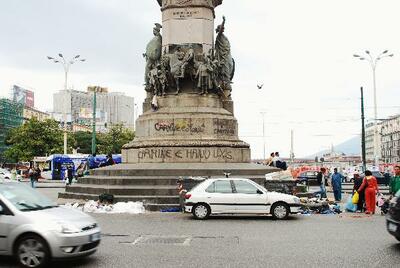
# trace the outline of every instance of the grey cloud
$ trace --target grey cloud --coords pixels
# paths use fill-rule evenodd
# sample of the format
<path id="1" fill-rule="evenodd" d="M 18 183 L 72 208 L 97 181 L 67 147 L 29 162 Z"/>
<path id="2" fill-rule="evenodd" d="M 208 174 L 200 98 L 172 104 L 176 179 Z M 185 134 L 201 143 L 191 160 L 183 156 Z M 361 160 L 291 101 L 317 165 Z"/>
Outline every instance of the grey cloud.
<path id="1" fill-rule="evenodd" d="M 50 70 L 55 68 L 46 59 L 45 55 L 55 55 L 61 52 L 70 57 L 81 53 L 88 61 L 78 68 L 82 73 L 103 72 L 120 73 L 119 76 L 130 76 L 139 84 L 142 79 L 142 67 L 144 61 L 141 54 L 144 50 L 147 40 L 152 37 L 152 23 L 160 20 L 160 14 L 158 5 L 156 1 L 118 0 L 111 1 L 107 0 L 38 0 L 32 1 L 15 0 L 0 2 L 0 34 L 2 41 L 0 45 L 0 51 L 1 65 L 25 69 Z"/>

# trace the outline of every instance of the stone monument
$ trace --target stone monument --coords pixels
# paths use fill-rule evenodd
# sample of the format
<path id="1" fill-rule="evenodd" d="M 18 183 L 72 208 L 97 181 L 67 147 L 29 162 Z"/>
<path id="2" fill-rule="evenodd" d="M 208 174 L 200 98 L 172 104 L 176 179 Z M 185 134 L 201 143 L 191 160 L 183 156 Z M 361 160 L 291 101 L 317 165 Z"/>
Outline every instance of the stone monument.
<path id="1" fill-rule="evenodd" d="M 231 99 L 231 82 L 234 75 L 234 61 L 231 55 L 230 43 L 224 33 L 226 21 L 224 16 L 221 23 L 216 28 L 216 37 L 214 41 L 214 22 L 215 14 L 214 10 L 223 1 L 201 0 L 165 0 L 160 2 L 162 13 L 162 25 L 156 23 L 153 31 L 155 36 L 148 44 L 146 49 L 145 86 L 147 97 L 143 105 L 143 113 L 136 122 L 136 139 L 124 146 L 122 153 L 124 163 L 250 163 L 250 150 L 249 145 L 238 138 L 238 125 L 233 112 L 233 103 Z M 151 107 L 152 101 L 156 101 L 157 107 Z M 162 28 L 162 37 L 160 32 Z"/>
<path id="2" fill-rule="evenodd" d="M 229 21 L 222 17 L 218 21 L 217 27 L 214 26 L 215 8 L 222 4 L 223 0 L 157 0 L 162 12 L 162 24 L 155 23 L 153 30 L 154 37 L 147 45 L 143 54 L 145 61 L 144 76 L 146 96 L 143 105 L 143 112 L 136 121 L 136 138 L 122 147 L 122 164 L 93 170 L 90 176 L 80 179 L 79 184 L 68 186 L 65 193 L 60 193 L 58 197 L 85 199 L 95 198 L 102 193 L 112 193 L 117 201 L 139 200 L 144 202 L 147 209 L 156 210 L 165 207 L 175 207 L 178 203 L 176 180 L 182 176 L 195 176 L 222 177 L 227 170 L 233 176 L 241 176 L 253 179 L 260 183 L 264 182 L 265 174 L 275 170 L 269 167 L 250 163 L 251 157 L 249 145 L 238 138 L 238 123 L 234 116 L 233 102 L 231 96 L 235 65 L 229 41 L 225 33 L 225 27 L 229 27 Z"/>

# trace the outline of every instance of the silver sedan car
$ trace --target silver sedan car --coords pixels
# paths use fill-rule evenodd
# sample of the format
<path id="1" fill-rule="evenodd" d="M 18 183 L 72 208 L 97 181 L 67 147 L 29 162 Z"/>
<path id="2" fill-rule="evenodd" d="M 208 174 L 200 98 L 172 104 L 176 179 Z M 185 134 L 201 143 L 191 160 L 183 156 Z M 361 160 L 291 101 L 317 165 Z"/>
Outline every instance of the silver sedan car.
<path id="1" fill-rule="evenodd" d="M 96 251 L 101 239 L 99 226 L 93 218 L 83 212 L 76 210 L 58 206 L 40 193 L 24 184 L 16 182 L 8 182 L 0 180 L 0 255 L 4 255 L 15 256 L 19 264 L 23 267 L 43 267 L 47 265 L 51 259 L 63 259 L 78 258 L 90 255 Z"/>

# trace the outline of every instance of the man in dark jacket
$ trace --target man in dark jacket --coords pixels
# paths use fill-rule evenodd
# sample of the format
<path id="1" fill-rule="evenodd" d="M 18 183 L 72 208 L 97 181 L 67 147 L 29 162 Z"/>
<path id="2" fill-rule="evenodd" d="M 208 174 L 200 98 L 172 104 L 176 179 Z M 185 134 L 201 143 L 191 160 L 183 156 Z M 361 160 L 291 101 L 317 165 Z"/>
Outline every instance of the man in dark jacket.
<path id="1" fill-rule="evenodd" d="M 114 165 L 115 163 L 112 157 L 112 154 L 108 154 L 106 158 L 106 161 L 105 166 L 107 166 Z"/>
<path id="2" fill-rule="evenodd" d="M 320 194 L 321 198 L 326 198 L 326 189 L 325 185 L 324 174 L 326 170 L 323 166 L 317 174 L 317 182 L 320 187 Z"/>
<path id="3" fill-rule="evenodd" d="M 67 185 L 71 185 L 73 180 L 73 171 L 74 171 L 72 166 L 68 166 L 67 171 L 67 175 L 68 181 Z"/>

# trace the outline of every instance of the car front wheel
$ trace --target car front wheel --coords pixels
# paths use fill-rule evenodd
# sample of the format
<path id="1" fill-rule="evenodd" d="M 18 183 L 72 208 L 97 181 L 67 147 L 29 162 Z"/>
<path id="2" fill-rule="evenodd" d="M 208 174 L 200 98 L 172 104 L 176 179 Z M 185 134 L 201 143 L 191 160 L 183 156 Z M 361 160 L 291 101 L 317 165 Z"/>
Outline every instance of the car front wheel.
<path id="1" fill-rule="evenodd" d="M 209 206 L 205 204 L 201 203 L 200 204 L 196 204 L 193 208 L 192 212 L 195 218 L 200 220 L 204 220 L 207 219 L 211 212 L 211 210 Z"/>
<path id="2" fill-rule="evenodd" d="M 19 263 L 22 267 L 26 267 L 35 268 L 44 267 L 48 264 L 50 257 L 50 252 L 46 242 L 40 237 L 36 235 L 32 234 L 33 235 L 27 235 L 18 240 L 16 247 L 16 257 Z"/>
<path id="3" fill-rule="evenodd" d="M 287 204 L 283 203 L 277 203 L 273 205 L 271 209 L 271 213 L 274 219 L 281 220 L 287 219 L 290 211 L 290 209 Z"/>

